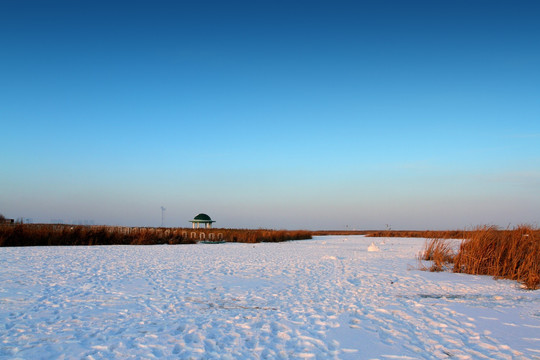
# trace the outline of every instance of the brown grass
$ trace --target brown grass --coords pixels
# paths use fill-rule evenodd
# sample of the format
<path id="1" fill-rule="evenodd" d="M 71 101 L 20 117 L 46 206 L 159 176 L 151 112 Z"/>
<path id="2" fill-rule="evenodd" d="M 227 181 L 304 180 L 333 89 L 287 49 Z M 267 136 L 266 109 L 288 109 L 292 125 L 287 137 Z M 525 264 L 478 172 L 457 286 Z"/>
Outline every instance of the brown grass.
<path id="1" fill-rule="evenodd" d="M 307 231 L 299 230 L 292 231 L 288 230 L 282 230 L 260 229 L 253 230 L 247 229 L 220 229 L 219 232 L 223 233 L 224 238 L 231 242 L 255 243 L 264 242 L 280 242 L 292 240 L 312 239 L 311 232 Z"/>
<path id="2" fill-rule="evenodd" d="M 445 230 L 441 231 L 425 230 L 381 230 L 379 231 L 371 231 L 367 233 L 366 237 L 407 237 L 411 238 L 446 239 L 463 239 L 469 231 L 455 230 Z"/>
<path id="3" fill-rule="evenodd" d="M 432 261 L 431 267 L 422 267 L 422 269 L 432 271 L 441 271 L 449 269 L 450 264 L 454 262 L 455 257 L 455 253 L 451 244 L 451 243 L 443 239 L 431 239 L 426 242 L 424 250 L 420 256 L 421 260 Z"/>
<path id="4" fill-rule="evenodd" d="M 47 246 L 70 245 L 141 245 L 164 244 L 193 244 L 200 240 L 220 240 L 231 242 L 255 243 L 260 242 L 280 242 L 290 240 L 311 239 L 311 233 L 306 231 L 271 230 L 261 229 L 256 230 L 240 229 L 199 229 L 177 228 L 150 228 L 103 226 L 78 226 L 55 224 L 23 224 L 9 225 L 0 225 L 0 246 Z"/>
<path id="5" fill-rule="evenodd" d="M 464 237 L 457 251 L 453 250 L 449 242 L 439 238 L 432 238 L 427 243 L 419 259 L 433 261 L 433 265 L 428 269 L 432 271 L 439 271 L 449 269 L 457 273 L 464 273 L 478 275 L 488 275 L 500 278 L 515 280 L 521 283 L 528 289 L 538 289 L 540 285 L 540 230 L 526 225 L 522 225 L 510 230 L 500 230 L 493 226 L 483 226 L 463 233 Z"/>
<path id="6" fill-rule="evenodd" d="M 337 235 L 366 235 L 372 232 L 373 231 L 367 230 L 317 230 L 311 232 L 313 236 L 318 236 Z"/>

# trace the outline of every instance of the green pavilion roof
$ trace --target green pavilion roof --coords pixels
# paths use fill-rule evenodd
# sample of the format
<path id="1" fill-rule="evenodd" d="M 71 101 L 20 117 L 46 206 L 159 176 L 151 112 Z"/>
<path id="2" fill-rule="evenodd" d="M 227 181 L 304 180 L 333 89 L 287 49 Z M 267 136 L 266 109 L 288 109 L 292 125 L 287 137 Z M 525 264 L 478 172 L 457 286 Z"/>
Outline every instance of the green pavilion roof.
<path id="1" fill-rule="evenodd" d="M 216 222 L 212 220 L 211 219 L 207 214 L 201 213 L 200 213 L 192 220 L 189 222 Z"/>

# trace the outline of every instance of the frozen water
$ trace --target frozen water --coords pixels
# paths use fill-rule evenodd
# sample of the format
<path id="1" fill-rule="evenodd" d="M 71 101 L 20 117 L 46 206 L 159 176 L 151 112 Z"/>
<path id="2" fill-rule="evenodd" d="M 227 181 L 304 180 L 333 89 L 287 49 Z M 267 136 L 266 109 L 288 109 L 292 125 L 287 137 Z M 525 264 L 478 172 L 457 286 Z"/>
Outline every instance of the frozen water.
<path id="1" fill-rule="evenodd" d="M 388 238 L 375 240 L 379 252 L 368 252 L 368 245 L 374 240 L 358 236 L 332 236 L 285 243 L 257 244 L 62 247 L 0 248 L 0 359 L 157 359 L 289 359 L 540 359 L 540 291 L 524 291 L 517 283 L 483 276 L 418 271 L 416 257 L 425 239 Z"/>

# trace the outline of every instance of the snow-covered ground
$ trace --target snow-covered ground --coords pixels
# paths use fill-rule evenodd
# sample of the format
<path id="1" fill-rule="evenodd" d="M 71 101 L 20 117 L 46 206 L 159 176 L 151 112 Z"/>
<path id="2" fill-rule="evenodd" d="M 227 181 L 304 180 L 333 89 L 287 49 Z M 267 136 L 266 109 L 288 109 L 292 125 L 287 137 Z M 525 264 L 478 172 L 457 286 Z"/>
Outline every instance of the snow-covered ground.
<path id="1" fill-rule="evenodd" d="M 418 271 L 416 256 L 424 244 L 424 239 L 378 238 L 331 236 L 287 243 L 192 245 L 0 248 L 0 359 L 289 359 L 540 359 L 540 291 L 526 291 L 513 281 L 494 280 L 490 277 Z M 380 251 L 367 251 L 373 240 Z"/>

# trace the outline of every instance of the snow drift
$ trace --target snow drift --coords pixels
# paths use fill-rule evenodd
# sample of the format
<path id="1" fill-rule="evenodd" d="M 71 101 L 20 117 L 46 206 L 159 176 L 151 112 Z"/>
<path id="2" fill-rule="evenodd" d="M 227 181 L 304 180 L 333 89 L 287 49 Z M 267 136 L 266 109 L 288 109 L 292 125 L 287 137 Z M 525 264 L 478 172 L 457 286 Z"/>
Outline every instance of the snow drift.
<path id="1" fill-rule="evenodd" d="M 358 236 L 327 236 L 309 240 L 270 244 L 175 245 L 7 248 L 0 248 L 0 359 L 56 358 L 77 359 L 237 359 L 241 358 L 292 359 L 304 358 L 325 359 L 431 359 L 436 358 L 477 359 L 540 359 L 540 291 L 523 291 L 515 282 L 483 276 L 418 271 L 416 257 L 426 240 L 395 238 L 376 240 L 380 251 L 368 252 L 368 245 L 374 240 Z"/>

